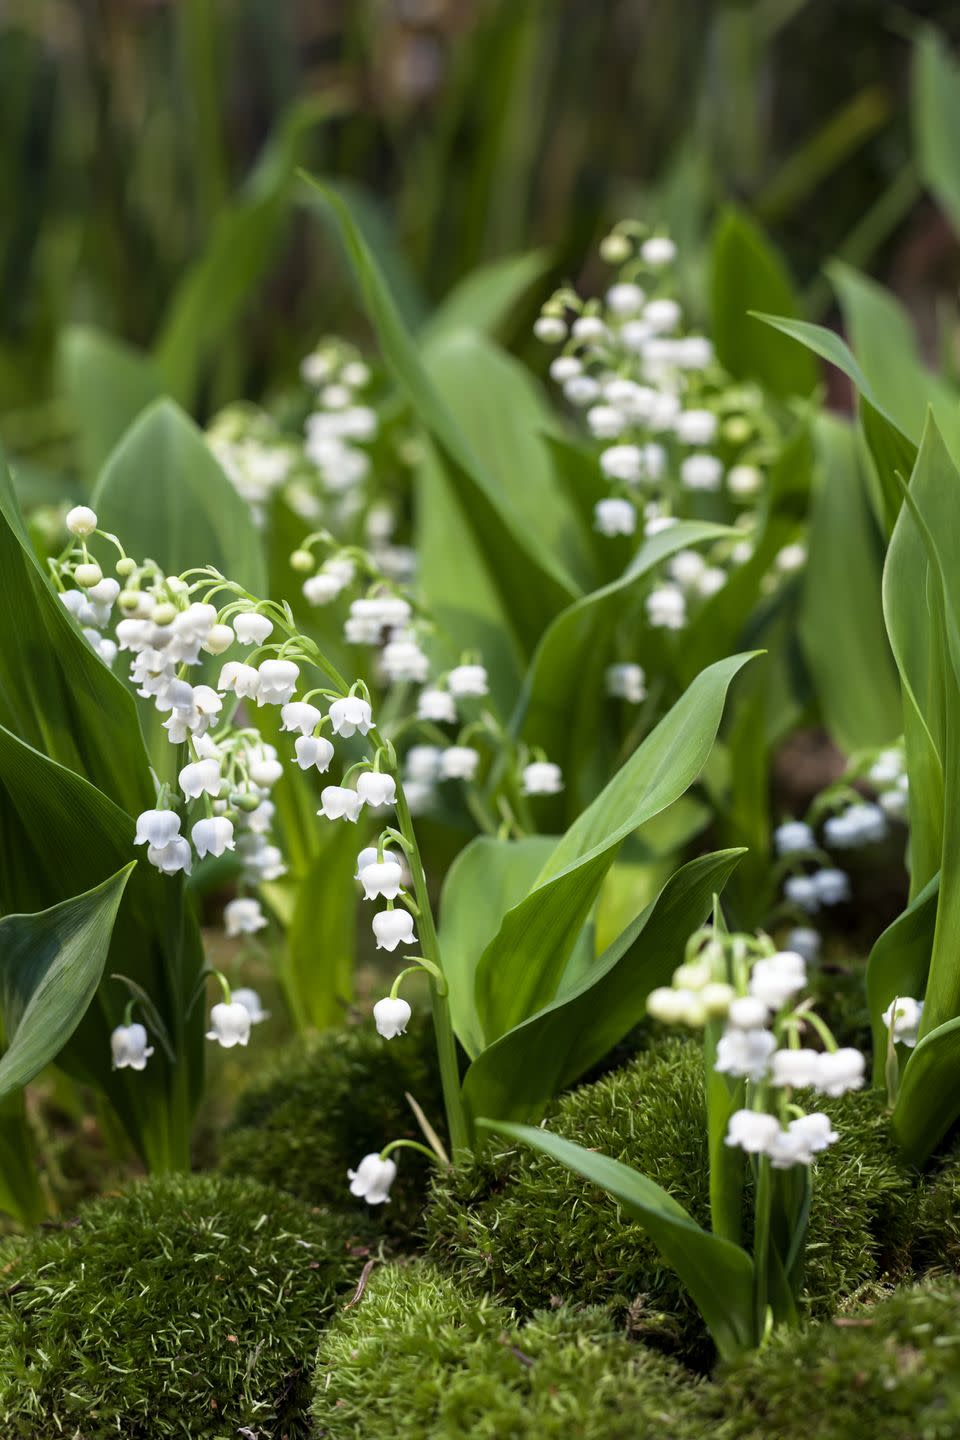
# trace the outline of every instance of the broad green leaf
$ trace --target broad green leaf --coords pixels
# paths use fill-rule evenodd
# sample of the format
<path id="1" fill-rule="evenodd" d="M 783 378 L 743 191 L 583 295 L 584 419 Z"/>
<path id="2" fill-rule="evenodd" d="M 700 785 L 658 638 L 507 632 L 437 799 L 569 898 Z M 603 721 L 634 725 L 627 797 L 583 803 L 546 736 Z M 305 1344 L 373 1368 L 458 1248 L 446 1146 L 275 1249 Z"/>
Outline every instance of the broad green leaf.
<path id="1" fill-rule="evenodd" d="M 881 591 L 884 548 L 869 504 L 854 432 L 849 426 L 824 415 L 817 424 L 816 440 L 822 471 L 812 510 L 799 633 L 827 728 L 839 746 L 848 753 L 892 742 L 902 731 L 899 681 L 883 622 Z"/>
<path id="2" fill-rule="evenodd" d="M 206 363 L 241 315 L 278 250 L 290 218 L 296 168 L 301 159 L 304 142 L 309 133 L 337 109 L 336 96 L 317 95 L 298 100 L 283 116 L 275 135 L 271 136 L 238 198 L 220 212 L 206 249 L 184 276 L 172 298 L 156 349 L 156 364 L 170 392 L 183 404 L 191 407 Z"/>
<path id="3" fill-rule="evenodd" d="M 27 1119 L 23 1092 L 16 1092 L 0 1102 L 0 1214 L 10 1215 L 26 1228 L 46 1220 L 48 1213 L 48 1202 L 39 1181 L 34 1133 Z"/>
<path id="4" fill-rule="evenodd" d="M 878 938 L 871 951 L 867 969 L 867 997 L 873 1035 L 874 1086 L 882 1088 L 884 1084 L 887 1044 L 887 1029 L 881 1017 L 891 1002 L 898 997 L 921 997 L 925 989 L 933 946 L 939 891 L 939 875 L 929 882 L 904 911 Z"/>
<path id="5" fill-rule="evenodd" d="M 133 425 L 109 459 L 97 483 L 92 501 L 103 529 L 115 532 L 134 559 L 153 558 L 171 575 L 195 566 L 213 565 L 257 595 L 267 587 L 260 539 L 247 507 L 227 478 L 198 428 L 173 401 L 163 400 L 151 406 Z"/>
<path id="6" fill-rule="evenodd" d="M 931 406 L 950 451 L 960 455 L 960 392 L 929 370 L 919 358 L 913 325 L 907 312 L 888 291 L 850 267 L 834 262 L 827 270 L 840 302 L 851 344 L 872 390 L 868 397 L 910 440 L 919 441 L 928 410 Z"/>
<path id="7" fill-rule="evenodd" d="M 296 876 L 295 902 L 281 969 L 281 978 L 290 1008 L 299 1028 L 323 1029 L 342 1023 L 353 997 L 353 972 L 356 941 L 358 896 L 354 876 L 359 845 L 354 827 L 330 825 L 318 835 L 316 851 L 306 870 Z"/>
<path id="8" fill-rule="evenodd" d="M 25 1085 L 56 1058 L 83 1018 L 102 978 L 118 908 L 135 861 L 95 888 L 39 913 L 5 916 L 0 922 L 0 1008 L 7 1048 L 0 1057 L 0 1100 Z"/>
<path id="9" fill-rule="evenodd" d="M 750 312 L 767 311 L 791 317 L 796 311 L 796 302 L 785 265 L 755 224 L 740 212 L 729 208 L 722 216 L 713 239 L 711 287 L 711 331 L 720 362 L 737 379 L 755 379 L 776 396 L 808 395 L 817 384 L 817 370 L 809 356 L 770 331 Z"/>
<path id="10" fill-rule="evenodd" d="M 892 1116 L 893 1131 L 908 1159 L 916 1165 L 924 1165 L 960 1114 L 960 1017 L 955 1017 L 922 1036 L 911 1054 L 902 1073 L 899 1095 Z"/>
<path id="11" fill-rule="evenodd" d="M 473 840 L 455 859 L 446 876 L 441 896 L 439 939 L 444 972 L 449 988 L 450 1009 L 455 1032 L 468 1055 L 474 1059 L 483 1048 L 483 1028 L 475 1005 L 475 967 L 487 944 L 494 938 L 506 912 L 525 898 L 557 841 L 550 836 L 531 836 L 518 840 L 503 840 L 482 836 Z"/>
<path id="12" fill-rule="evenodd" d="M 937 577 L 933 576 L 924 538 L 911 512 L 903 507 L 888 548 L 883 577 L 884 616 L 903 691 L 905 744 L 911 784 L 910 793 L 912 895 L 916 895 L 940 868 L 945 824 L 944 769 L 948 748 L 945 636 L 943 630 L 943 597 Z M 911 490 L 930 528 L 954 544 L 959 483 L 951 462 L 933 430 L 926 438 L 911 481 Z"/>
<path id="13" fill-rule="evenodd" d="M 731 1359 L 756 1344 L 753 1315 L 754 1268 L 751 1259 L 739 1246 L 703 1230 L 667 1191 L 629 1166 L 539 1128 L 482 1119 L 477 1127 L 526 1145 L 561 1164 L 612 1196 L 630 1218 L 641 1223 L 698 1306 L 722 1358 Z"/>
<path id="14" fill-rule="evenodd" d="M 464 328 L 483 332 L 488 335 L 499 335 L 523 299 L 549 268 L 550 258 L 546 251 L 538 250 L 506 257 L 477 267 L 453 288 L 429 318 L 421 333 L 421 340 L 432 341 L 442 334 L 448 334 Z"/>
<path id="15" fill-rule="evenodd" d="M 521 531 L 534 534 L 583 584 L 592 580 L 591 544 L 588 533 L 553 472 L 552 456 L 544 437 L 556 424 L 542 391 L 524 366 L 479 332 L 445 331 L 422 347 L 423 363 L 438 395 L 497 490 L 498 502 L 504 513 L 512 513 Z M 421 567 L 429 562 L 429 556 L 421 556 Z"/>
<path id="16" fill-rule="evenodd" d="M 510 910 L 476 966 L 476 1001 L 487 1045 L 550 1002 L 559 990 L 568 958 L 623 839 L 682 795 L 699 775 L 714 744 L 730 682 L 752 655 L 738 655 L 713 665 L 696 680 L 555 846 L 527 898 Z"/>
<path id="17" fill-rule="evenodd" d="M 71 326 L 62 331 L 58 346 L 58 383 L 69 418 L 76 430 L 78 455 L 83 476 L 90 487 L 110 453 L 139 413 L 162 394 L 162 380 L 148 356 L 105 334 L 87 326 Z"/>
<path id="18" fill-rule="evenodd" d="M 892 533 L 902 504 L 902 494 L 897 477 L 911 474 L 916 462 L 917 448 L 891 421 L 867 399 L 861 395 L 859 406 L 859 415 L 862 432 L 871 459 L 875 480 L 874 509 L 884 535 L 888 540 Z"/>
<path id="19" fill-rule="evenodd" d="M 960 169 L 956 141 L 960 128 L 960 69 L 950 53 L 944 40 L 933 27 L 925 27 L 921 32 L 914 51 L 912 95 L 912 113 L 914 142 L 922 177 L 946 212 L 956 231 L 960 232 Z"/>
<path id="20" fill-rule="evenodd" d="M 528 653 L 554 615 L 575 597 L 577 586 L 536 534 L 525 532 L 514 511 L 503 508 L 499 485 L 479 459 L 435 390 L 367 245 L 340 195 L 317 186 L 332 210 L 352 264 L 360 282 L 368 313 L 377 333 L 384 359 L 418 418 L 437 443 L 470 525 L 471 533 L 496 587 L 502 614 L 519 633 Z"/>
<path id="21" fill-rule="evenodd" d="M 960 967 L 957 963 L 957 937 L 960 933 L 960 819 L 952 802 L 960 782 L 960 524 L 960 473 L 949 456 L 931 414 L 897 528 L 910 526 L 919 536 L 924 549 L 927 593 L 930 601 L 936 645 L 932 658 L 935 683 L 943 705 L 941 717 L 944 804 L 940 886 L 935 932 L 920 1035 L 927 1034 L 960 1015 Z"/>
<path id="22" fill-rule="evenodd" d="M 52 588 L 30 544 L 19 513 L 3 459 L 0 454 L 0 609 L 5 619 L 5 638 L 0 653 L 0 723 L 42 752 L 86 778 L 134 816 L 152 804 L 155 798 L 133 696 L 96 656 Z M 86 889 L 105 873 L 106 868 L 76 889 Z"/>
<path id="23" fill-rule="evenodd" d="M 680 521 L 644 542 L 623 574 L 617 580 L 580 598 L 556 617 L 539 642 L 516 706 L 512 727 L 528 744 L 541 746 L 561 768 L 575 808 L 578 812 L 596 791 L 590 784 L 593 769 L 588 762 L 603 728 L 604 713 L 610 711 L 604 683 L 604 670 L 613 661 L 616 630 L 630 601 L 637 597 L 654 570 L 675 552 L 729 536 L 729 528 L 704 522 Z"/>
<path id="24" fill-rule="evenodd" d="M 868 381 L 856 358 L 844 340 L 833 331 L 825 327 L 786 316 L 757 311 L 754 317 L 797 341 L 808 349 L 839 369 L 849 377 L 861 394 L 873 399 L 873 395 Z"/>
<path id="25" fill-rule="evenodd" d="M 860 413 L 865 438 L 876 468 L 878 492 L 875 500 L 878 516 L 887 534 L 891 534 L 900 506 L 900 492 L 893 472 L 904 458 L 916 454 L 916 440 L 907 437 L 878 399 L 866 375 L 848 345 L 833 330 L 785 317 L 758 313 L 757 317 L 800 343 L 842 371 L 852 382 L 860 396 Z M 912 468 L 912 459 L 903 472 Z"/>
<path id="26" fill-rule="evenodd" d="M 147 864 L 137 866 L 126 885 L 125 900 L 114 924 L 107 971 L 126 975 L 146 991 L 157 1008 L 174 1043 L 178 1061 L 172 1066 L 158 1048 L 144 1074 L 111 1070 L 110 1030 L 121 1020 L 128 995 L 122 984 L 107 980 L 57 1059 L 62 1069 L 105 1093 L 131 1140 L 151 1166 L 185 1165 L 191 1116 L 202 1090 L 204 1016 L 198 1005 L 188 1020 L 185 1011 L 204 963 L 199 931 L 180 878 L 165 877 Z M 0 911 L 10 914 L 42 911 L 91 889 L 135 859 L 135 819 L 87 781 L 0 727 Z"/>
<path id="27" fill-rule="evenodd" d="M 464 1098 L 473 1114 L 533 1122 L 541 1117 L 549 1100 L 603 1058 L 643 1017 L 647 995 L 658 985 L 668 984 L 675 968 L 682 962 L 687 939 L 707 918 L 714 895 L 720 892 L 743 852 L 729 851 L 698 858 L 676 871 L 657 896 L 592 964 L 576 986 L 502 1036 L 474 1060 L 464 1081 Z"/>

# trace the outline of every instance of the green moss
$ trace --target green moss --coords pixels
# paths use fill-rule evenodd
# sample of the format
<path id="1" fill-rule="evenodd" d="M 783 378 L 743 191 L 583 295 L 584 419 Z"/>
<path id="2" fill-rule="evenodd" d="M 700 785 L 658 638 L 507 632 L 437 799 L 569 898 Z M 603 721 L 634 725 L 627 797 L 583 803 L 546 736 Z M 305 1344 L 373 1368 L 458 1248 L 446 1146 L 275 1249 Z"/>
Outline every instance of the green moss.
<path id="1" fill-rule="evenodd" d="M 835 1321 L 777 1335 L 762 1352 L 741 1362 L 714 1386 L 700 1392 L 721 1424 L 710 1432 L 719 1440 L 861 1440 L 954 1440 L 960 1432 L 960 1288 L 955 1281 L 902 1291 L 868 1309 L 864 1307 Z"/>
<path id="2" fill-rule="evenodd" d="M 584 1305 L 607 1304 L 626 1316 L 634 1334 L 700 1363 L 710 1355 L 706 1332 L 688 1296 L 639 1225 L 621 1221 L 617 1204 L 560 1166 L 528 1150 L 486 1150 L 450 1175 L 436 1177 L 425 1220 L 431 1253 L 480 1294 L 489 1289 L 525 1314 L 558 1299 Z M 912 1175 L 897 1162 L 884 1112 L 870 1096 L 852 1096 L 825 1104 L 843 1137 L 817 1166 L 809 1234 L 806 1307 L 814 1315 L 830 1313 L 842 1298 L 888 1274 L 905 1271 L 915 1193 Z M 630 1065 L 561 1099 L 548 1123 L 557 1132 L 634 1165 L 673 1194 L 701 1224 L 710 1224 L 701 1047 L 694 1042 L 671 1039 L 661 1042 Z"/>
<path id="3" fill-rule="evenodd" d="M 369 1213 L 365 1202 L 350 1197 L 346 1172 L 364 1156 L 398 1137 L 423 1139 L 404 1093 L 409 1092 L 418 1100 L 433 1124 L 442 1129 L 442 1101 L 435 1069 L 432 1030 L 427 1022 L 411 1028 L 407 1035 L 389 1042 L 380 1038 L 371 1023 L 354 1029 L 332 1030 L 301 1044 L 255 1080 L 239 1100 L 233 1123 L 223 1139 L 222 1166 L 228 1172 L 273 1184 L 311 1202 L 347 1208 L 359 1215 Z M 396 1155 L 400 1170 L 388 1203 L 371 1214 L 377 1224 L 395 1234 L 406 1234 L 418 1224 L 426 1192 L 429 1162 L 410 1150 Z"/>
<path id="4" fill-rule="evenodd" d="M 377 1272 L 357 1308 L 341 1314 L 320 1343 L 313 1412 L 317 1436 L 340 1440 L 394 1440 L 398 1436 L 508 1440 L 639 1440 L 700 1435 L 699 1429 L 688 1428 L 688 1418 L 695 1410 L 697 1389 L 675 1364 L 617 1335 L 606 1312 L 562 1309 L 536 1315 L 520 1329 L 508 1308 L 473 1299 L 433 1266 L 417 1262 L 408 1266 L 391 1265 Z"/>
<path id="5" fill-rule="evenodd" d="M 235 1437 L 240 1426 L 248 1426 L 262 1438 L 305 1435 L 310 1369 L 318 1330 L 331 1310 L 334 1292 L 357 1279 L 370 1243 L 370 1229 L 345 1216 L 317 1211 L 255 1183 L 219 1177 L 178 1176 L 147 1181 L 120 1195 L 87 1204 L 74 1222 L 37 1236 L 11 1253 L 0 1290 L 0 1434 L 7 1440 L 107 1440 L 152 1440 L 158 1436 Z"/>

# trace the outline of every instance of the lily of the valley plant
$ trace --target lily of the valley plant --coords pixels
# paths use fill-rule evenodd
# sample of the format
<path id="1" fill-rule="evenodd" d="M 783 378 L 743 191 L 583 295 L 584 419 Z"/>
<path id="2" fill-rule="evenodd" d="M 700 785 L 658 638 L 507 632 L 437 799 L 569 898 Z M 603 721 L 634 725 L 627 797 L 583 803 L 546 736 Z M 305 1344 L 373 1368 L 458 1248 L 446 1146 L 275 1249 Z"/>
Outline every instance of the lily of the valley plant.
<path id="1" fill-rule="evenodd" d="M 839 1047 L 807 995 L 806 963 L 800 953 L 778 950 L 768 937 L 725 933 L 718 922 L 692 935 L 684 963 L 675 971 L 672 985 L 653 990 L 647 1001 L 651 1017 L 703 1031 L 712 1231 L 705 1230 L 661 1187 L 629 1166 L 540 1129 L 492 1120 L 480 1121 L 482 1127 L 525 1144 L 557 1160 L 613 1195 L 628 1216 L 644 1226 L 699 1308 L 721 1355 L 728 1357 L 761 1344 L 773 1326 L 796 1323 L 804 1254 L 804 1241 L 817 1156 L 840 1138 L 829 1117 L 814 1106 L 818 1096 L 837 1096 L 864 1086 L 865 1058 L 858 1050 Z"/>

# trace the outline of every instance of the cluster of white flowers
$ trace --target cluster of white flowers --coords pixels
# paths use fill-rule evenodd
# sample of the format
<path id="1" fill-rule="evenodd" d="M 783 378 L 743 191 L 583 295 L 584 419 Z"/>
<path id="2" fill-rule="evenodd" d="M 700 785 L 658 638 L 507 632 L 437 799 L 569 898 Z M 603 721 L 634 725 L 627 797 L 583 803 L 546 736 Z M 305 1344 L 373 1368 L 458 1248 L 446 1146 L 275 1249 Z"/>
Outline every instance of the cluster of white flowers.
<path id="1" fill-rule="evenodd" d="M 807 819 L 784 820 L 773 832 L 774 849 L 781 864 L 784 902 L 790 910 L 812 918 L 826 909 L 849 902 L 852 894 L 851 880 L 845 871 L 827 863 L 827 851 L 859 851 L 883 843 L 890 834 L 892 820 L 906 819 L 908 785 L 902 748 L 892 747 L 852 759 L 845 780 L 824 790 L 812 804 Z M 813 959 L 820 949 L 820 936 L 806 923 L 790 933 L 800 938 L 792 947 Z M 878 796 L 876 800 L 865 799 L 848 781 L 855 780 L 866 782 Z"/>
<path id="2" fill-rule="evenodd" d="M 602 300 L 584 301 L 571 289 L 561 289 L 546 302 L 533 330 L 543 343 L 561 348 L 549 368 L 569 404 L 584 413 L 586 426 L 599 445 L 599 467 L 612 492 L 594 505 L 596 531 L 608 537 L 656 534 L 681 516 L 698 514 L 698 496 L 723 495 L 744 533 L 740 541 L 715 545 L 708 560 L 687 552 L 672 561 L 669 579 L 653 589 L 646 606 L 651 626 L 677 630 L 687 624 L 688 606 L 710 598 L 725 585 L 730 567 L 745 563 L 753 555 L 754 508 L 765 491 L 766 472 L 779 444 L 774 422 L 764 409 L 759 388 L 734 384 L 718 364 L 709 338 L 686 331 L 673 275 L 677 248 L 668 236 L 647 233 L 643 226 L 623 221 L 601 244 L 601 255 L 618 271 Z"/>
<path id="3" fill-rule="evenodd" d="M 812 1011 L 810 999 L 800 999 L 807 985 L 806 960 L 798 951 L 778 951 L 767 937 L 719 934 L 707 929 L 692 937 L 684 963 L 674 972 L 672 985 L 654 990 L 648 998 L 648 1012 L 657 1020 L 697 1027 L 722 1020 L 724 1028 L 716 1043 L 715 1070 L 734 1079 L 747 1082 L 746 1105 L 731 1116 L 725 1143 L 753 1154 L 767 1156 L 776 1169 L 808 1163 L 838 1137 L 825 1114 L 802 1115 L 794 1100 L 794 1092 L 806 1090 L 835 1097 L 864 1086 L 865 1058 L 857 1049 L 837 1046 L 829 1029 Z M 821 1039 L 823 1049 L 803 1046 L 802 1039 L 808 1029 Z"/>
<path id="4" fill-rule="evenodd" d="M 265 524 L 267 508 L 273 496 L 286 485 L 297 466 L 299 458 L 297 447 L 282 433 L 268 414 L 246 405 L 234 405 L 220 411 L 206 431 L 206 442 L 228 479 L 249 508 L 255 523 L 261 527 Z"/>
<path id="5" fill-rule="evenodd" d="M 376 440 L 379 430 L 377 411 L 358 397 L 371 383 L 371 371 L 354 349 L 338 339 L 328 339 L 321 342 L 301 363 L 301 376 L 313 394 L 313 408 L 305 422 L 305 455 L 318 473 L 323 491 L 329 495 L 342 496 L 355 491 L 367 478 L 371 469 L 370 455 L 364 448 Z"/>

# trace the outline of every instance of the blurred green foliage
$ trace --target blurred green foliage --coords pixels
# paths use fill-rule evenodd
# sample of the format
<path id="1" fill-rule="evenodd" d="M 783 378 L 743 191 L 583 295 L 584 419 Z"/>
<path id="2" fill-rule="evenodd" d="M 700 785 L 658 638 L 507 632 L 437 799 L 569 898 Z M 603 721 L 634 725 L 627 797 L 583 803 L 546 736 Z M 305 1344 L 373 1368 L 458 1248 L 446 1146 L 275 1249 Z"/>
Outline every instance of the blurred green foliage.
<path id="1" fill-rule="evenodd" d="M 860 0 L 838 9 L 824 0 L 680 0 L 666 7 L 639 0 L 552 3 L 542 0 L 291 0 L 11 0 L 0 17 L 0 410 L 3 437 L 22 459 L 71 460 L 69 419 L 55 402 L 58 344 L 65 325 L 90 324 L 154 353 L 164 387 L 201 416 L 238 393 L 254 395 L 286 373 L 322 329 L 349 328 L 357 310 L 334 238 L 302 212 L 314 203 L 294 178 L 301 163 L 346 193 L 410 323 L 420 322 L 439 297 L 476 264 L 546 242 L 559 276 L 578 269 L 589 246 L 617 214 L 643 210 L 662 216 L 694 253 L 719 200 L 735 195 L 753 211 L 806 279 L 830 252 L 867 264 L 918 198 L 905 106 L 911 39 L 919 21 L 937 22 L 949 41 L 960 34 L 955 8 L 939 0 L 903 7 Z"/>

